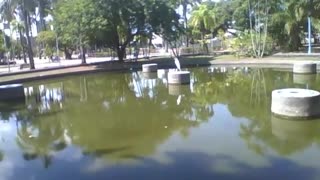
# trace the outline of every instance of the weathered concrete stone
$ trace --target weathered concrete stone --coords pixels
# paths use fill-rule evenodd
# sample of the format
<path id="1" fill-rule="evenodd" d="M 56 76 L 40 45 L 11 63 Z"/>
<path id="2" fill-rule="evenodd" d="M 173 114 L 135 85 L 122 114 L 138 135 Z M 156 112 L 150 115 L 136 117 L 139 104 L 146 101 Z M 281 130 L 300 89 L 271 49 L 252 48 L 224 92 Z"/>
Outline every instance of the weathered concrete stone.
<path id="1" fill-rule="evenodd" d="M 4 85 L 0 86 L 0 100 L 24 100 L 25 98 L 24 88 L 22 84 L 13 84 L 9 85 Z"/>
<path id="2" fill-rule="evenodd" d="M 274 90 L 272 93 L 272 98 L 271 109 L 272 113 L 285 117 L 298 118 L 305 118 L 318 117 L 320 114 L 320 94 L 318 91 L 303 89 L 296 89 L 292 88 L 294 89 L 286 89 Z"/>
<path id="3" fill-rule="evenodd" d="M 316 74 L 317 72 L 317 64 L 315 63 L 308 63 L 298 62 L 300 63 L 295 63 L 293 68 L 293 72 L 295 73 L 308 74 Z"/>
<path id="4" fill-rule="evenodd" d="M 172 71 L 168 73 L 168 83 L 171 84 L 189 84 L 190 82 L 190 72 L 188 71 Z"/>
<path id="5" fill-rule="evenodd" d="M 155 72 L 157 72 L 158 68 L 158 65 L 156 64 L 145 64 L 143 65 L 142 66 L 142 71 L 146 73 Z"/>

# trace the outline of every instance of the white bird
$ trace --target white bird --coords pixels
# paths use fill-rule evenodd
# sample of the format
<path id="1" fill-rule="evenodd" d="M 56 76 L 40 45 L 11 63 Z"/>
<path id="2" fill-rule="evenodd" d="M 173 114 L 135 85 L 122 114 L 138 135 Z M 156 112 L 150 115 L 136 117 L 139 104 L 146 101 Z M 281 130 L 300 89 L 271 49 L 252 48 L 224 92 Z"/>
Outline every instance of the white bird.
<path id="1" fill-rule="evenodd" d="M 174 59 L 174 62 L 179 72 L 180 70 L 181 72 L 181 66 L 178 58 L 176 56 Z"/>
<path id="2" fill-rule="evenodd" d="M 180 105 L 182 96 L 180 94 L 177 99 L 177 105 Z"/>

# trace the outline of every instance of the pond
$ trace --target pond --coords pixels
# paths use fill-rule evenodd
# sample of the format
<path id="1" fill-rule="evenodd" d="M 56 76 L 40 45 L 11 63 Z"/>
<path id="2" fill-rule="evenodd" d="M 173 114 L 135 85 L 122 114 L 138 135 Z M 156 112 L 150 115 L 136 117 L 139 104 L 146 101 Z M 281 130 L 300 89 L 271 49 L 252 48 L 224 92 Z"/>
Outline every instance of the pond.
<path id="1" fill-rule="evenodd" d="M 25 84 L 26 102 L 22 104 L 0 103 L 0 180 L 41 180 L 72 179 L 76 180 L 135 179 L 184 179 L 320 179 L 320 120 L 304 121 L 281 120 L 271 115 L 270 108 L 272 90 L 281 88 L 298 87 L 320 90 L 320 78 L 316 75 L 294 75 L 290 72 L 270 69 L 226 68 L 211 68 L 190 68 L 192 83 L 186 86 L 172 86 L 167 84 L 166 70 L 159 70 L 157 74 L 144 74 L 140 72 L 118 73 L 103 73 L 32 82 Z"/>

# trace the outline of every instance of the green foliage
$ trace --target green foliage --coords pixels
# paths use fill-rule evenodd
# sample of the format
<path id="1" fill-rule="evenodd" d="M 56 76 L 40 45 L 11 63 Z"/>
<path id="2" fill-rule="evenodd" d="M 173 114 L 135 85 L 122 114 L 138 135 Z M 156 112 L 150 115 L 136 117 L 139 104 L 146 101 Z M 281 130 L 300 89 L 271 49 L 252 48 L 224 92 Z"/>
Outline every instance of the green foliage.
<path id="1" fill-rule="evenodd" d="M 181 36 L 185 33 L 185 30 L 183 26 L 184 25 L 179 22 L 180 17 L 175 11 L 175 9 L 171 7 L 167 4 L 165 2 L 159 1 L 155 1 L 154 4 L 151 4 L 151 9 L 149 9 L 153 12 L 149 14 L 149 23 L 152 27 L 152 32 L 161 36 L 168 42 L 170 43 L 172 47 L 176 47 L 177 46 L 177 42 Z M 159 14 L 163 14 L 160 17 Z"/>
<path id="2" fill-rule="evenodd" d="M 173 7 L 168 2 L 160 0 L 145 0 L 141 1 L 131 0 L 101 0 L 99 1 L 94 1 L 93 3 L 95 7 L 95 18 L 90 20 L 98 21 L 98 25 L 95 33 L 90 36 L 93 41 L 97 45 L 113 49 L 118 55 L 119 60 L 122 61 L 125 57 L 125 52 L 127 47 L 131 42 L 135 42 L 136 37 L 146 37 L 151 38 L 153 33 L 163 35 L 164 39 L 170 42 L 175 41 L 180 35 L 182 31 L 179 22 L 179 18 Z"/>
<path id="3" fill-rule="evenodd" d="M 5 46 L 4 40 L 3 36 L 4 38 L 3 33 L 4 32 L 0 31 L 0 54 L 6 53 L 5 52 L 6 47 L 5 49 Z"/>
<path id="4" fill-rule="evenodd" d="M 236 38 L 232 39 L 230 43 L 231 49 L 232 50 L 234 51 L 236 57 L 244 56 L 247 57 L 254 57 L 255 55 L 254 50 L 252 44 L 251 34 L 247 31 L 240 33 Z M 273 52 L 274 46 L 272 38 L 269 36 L 268 35 L 266 42 L 264 56 L 271 55 Z"/>
<path id="5" fill-rule="evenodd" d="M 101 22 L 99 18 L 96 14 L 96 8 L 91 0 L 59 0 L 56 5 L 53 13 L 54 17 L 54 21 L 53 23 L 54 27 L 59 39 L 60 44 L 65 51 L 69 52 L 69 49 L 75 50 L 77 46 L 81 46 L 85 47 L 89 44 L 91 35 L 93 34 Z"/>
<path id="6" fill-rule="evenodd" d="M 215 26 L 216 24 L 216 20 L 215 9 L 214 9 L 210 6 L 205 4 L 201 4 L 197 9 L 192 12 L 191 17 L 190 26 L 195 30 L 197 30 L 201 32 L 202 33 L 210 32 Z"/>
<path id="7" fill-rule="evenodd" d="M 43 45 L 45 50 L 45 54 L 48 56 L 52 56 L 55 48 L 56 36 L 55 32 L 51 31 L 41 31 L 38 35 L 36 41 L 37 39 L 37 42 Z"/>
<path id="8" fill-rule="evenodd" d="M 99 47 L 105 47 L 110 48 L 117 52 L 119 60 L 123 60 L 125 56 L 125 51 L 128 45 L 136 40 L 136 37 L 151 37 L 153 32 L 156 32 L 160 34 L 168 34 L 168 29 L 174 29 L 174 25 L 172 18 L 166 15 L 176 14 L 175 12 L 166 2 L 158 0 L 147 0 L 141 1 L 129 0 L 101 0 L 97 1 L 89 0 L 59 0 L 54 11 L 54 27 L 58 34 L 59 40 L 63 46 L 73 50 L 77 46 L 97 45 Z M 161 25 L 162 32 L 156 27 Z M 162 13 L 162 17 L 158 15 Z"/>

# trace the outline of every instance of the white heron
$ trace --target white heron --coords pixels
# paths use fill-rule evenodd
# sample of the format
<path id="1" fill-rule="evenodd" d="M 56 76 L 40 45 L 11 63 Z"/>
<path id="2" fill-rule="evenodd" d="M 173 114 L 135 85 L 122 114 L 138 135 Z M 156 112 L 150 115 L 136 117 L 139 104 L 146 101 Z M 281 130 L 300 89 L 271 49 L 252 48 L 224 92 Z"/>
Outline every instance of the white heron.
<path id="1" fill-rule="evenodd" d="M 181 67 L 179 59 L 176 57 L 174 58 L 174 62 L 179 72 L 180 70 L 181 72 Z"/>
<path id="2" fill-rule="evenodd" d="M 177 99 L 177 105 L 180 105 L 181 103 L 182 95 L 179 95 Z"/>

